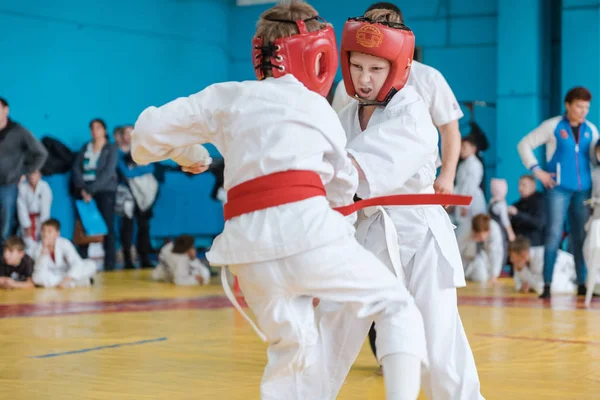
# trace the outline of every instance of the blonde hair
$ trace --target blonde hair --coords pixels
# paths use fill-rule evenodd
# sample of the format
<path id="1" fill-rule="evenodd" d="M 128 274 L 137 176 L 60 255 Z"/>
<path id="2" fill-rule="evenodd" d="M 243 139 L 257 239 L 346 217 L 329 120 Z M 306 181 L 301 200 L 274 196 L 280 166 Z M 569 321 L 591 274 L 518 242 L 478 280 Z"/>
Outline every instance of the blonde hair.
<path id="1" fill-rule="evenodd" d="M 523 236 L 518 236 L 514 241 L 509 244 L 509 253 L 520 253 L 524 252 L 529 251 L 531 247 L 531 243 L 529 239 Z"/>
<path id="2" fill-rule="evenodd" d="M 258 21 L 255 36 L 263 38 L 263 46 L 272 43 L 279 38 L 292 36 L 299 33 L 297 25 L 293 22 L 299 20 L 305 20 L 317 16 L 318 12 L 311 6 L 303 1 L 296 0 L 292 0 L 288 2 L 283 2 L 265 11 L 260 17 Z M 306 22 L 306 28 L 308 32 L 316 31 L 325 28 L 326 24 L 317 20 L 311 20 Z M 267 77 L 273 76 L 271 70 L 265 70 L 264 73 Z M 291 21 L 289 22 L 281 22 L 276 20 Z"/>
<path id="3" fill-rule="evenodd" d="M 374 9 L 365 13 L 363 16 L 373 21 L 380 22 L 385 22 L 402 23 L 402 16 L 392 10 L 386 9 Z"/>

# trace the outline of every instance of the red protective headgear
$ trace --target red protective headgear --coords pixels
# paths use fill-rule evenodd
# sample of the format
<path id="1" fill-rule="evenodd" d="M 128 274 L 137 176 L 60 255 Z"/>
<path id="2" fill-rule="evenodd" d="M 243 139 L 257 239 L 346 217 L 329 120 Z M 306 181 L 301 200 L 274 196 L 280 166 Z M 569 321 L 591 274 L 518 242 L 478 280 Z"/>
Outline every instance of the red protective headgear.
<path id="1" fill-rule="evenodd" d="M 364 17 L 349 18 L 343 27 L 341 50 L 341 62 L 343 79 L 348 95 L 356 99 L 356 91 L 351 77 L 349 60 L 351 51 L 368 54 L 388 60 L 391 64 L 389 74 L 376 98 L 376 104 L 383 105 L 387 104 L 393 95 L 404 87 L 408 79 L 414 54 L 415 38 L 413 33 L 405 24 L 386 22 L 376 22 Z"/>
<path id="2" fill-rule="evenodd" d="M 316 16 L 305 20 L 292 21 L 268 19 L 271 21 L 297 24 L 299 33 L 291 36 L 276 39 L 273 43 L 264 44 L 261 37 L 254 38 L 252 43 L 253 47 L 252 54 L 256 77 L 260 80 L 265 79 L 264 70 L 272 70 L 273 77 L 277 78 L 289 73 L 293 75 L 309 89 L 326 97 L 333 83 L 338 65 L 338 56 L 335 35 L 332 27 L 328 25 L 323 29 L 311 32 L 307 32 L 306 22 L 315 19 L 325 22 L 320 17 Z M 320 59 L 320 70 L 316 71 L 316 61 Z"/>

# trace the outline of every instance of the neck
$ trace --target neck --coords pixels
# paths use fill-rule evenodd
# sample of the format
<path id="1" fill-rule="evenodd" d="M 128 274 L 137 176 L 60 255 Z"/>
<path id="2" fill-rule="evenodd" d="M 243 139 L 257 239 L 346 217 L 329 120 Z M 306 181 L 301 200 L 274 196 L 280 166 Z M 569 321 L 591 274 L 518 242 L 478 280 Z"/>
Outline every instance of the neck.
<path id="1" fill-rule="evenodd" d="M 93 144 L 94 147 L 96 148 L 100 148 L 104 146 L 106 142 L 106 138 L 103 137 L 101 138 L 94 139 Z"/>
<path id="2" fill-rule="evenodd" d="M 359 120 L 361 127 L 362 130 L 365 130 L 369 123 L 370 119 L 375 111 L 377 106 L 361 106 L 359 110 Z"/>
<path id="3" fill-rule="evenodd" d="M 574 119 L 567 115 L 567 118 L 571 126 L 577 126 L 581 124 L 581 123 L 578 119 Z"/>
<path id="4" fill-rule="evenodd" d="M 5 129 L 8 124 L 8 119 L 4 119 L 6 120 L 0 121 L 0 130 Z"/>

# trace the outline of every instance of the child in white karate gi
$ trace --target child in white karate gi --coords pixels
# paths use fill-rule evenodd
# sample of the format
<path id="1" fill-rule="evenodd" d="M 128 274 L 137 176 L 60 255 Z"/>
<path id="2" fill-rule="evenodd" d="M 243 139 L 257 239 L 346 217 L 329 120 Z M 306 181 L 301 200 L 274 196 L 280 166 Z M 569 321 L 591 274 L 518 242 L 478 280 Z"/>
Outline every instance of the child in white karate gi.
<path id="1" fill-rule="evenodd" d="M 346 132 L 348 141 L 347 150 L 359 171 L 358 197 L 363 199 L 396 194 L 433 194 L 438 150 L 438 135 L 426 104 L 411 85 L 406 85 L 414 49 L 414 36 L 408 27 L 402 24 L 398 14 L 388 9 L 375 9 L 366 13 L 364 17 L 348 19 L 342 35 L 342 72 L 348 94 L 358 100 L 345 107 L 338 115 Z M 423 387 L 429 397 L 435 399 L 481 399 L 479 380 L 473 356 L 458 313 L 456 288 L 465 285 L 461 260 L 452 225 L 442 206 L 405 206 L 399 207 L 375 207 L 364 210 L 358 220 L 357 239 L 392 270 L 413 296 L 424 320 L 430 366 L 424 376 Z M 360 322 L 352 329 L 356 336 L 347 340 L 361 340 L 365 325 Z M 375 322 L 377 337 L 395 333 Z M 383 364 L 383 372 L 386 383 L 393 378 Z"/>
<path id="2" fill-rule="evenodd" d="M 196 250 L 194 246 L 194 236 L 183 235 L 178 237 L 172 242 L 165 244 L 161 249 L 159 255 L 159 263 L 153 271 L 152 276 L 154 280 L 168 282 L 180 286 L 207 285 L 210 283 L 210 270 L 207 266 L 203 265 L 197 257 Z"/>
<path id="3" fill-rule="evenodd" d="M 423 324 L 420 314 L 408 292 L 386 267 L 355 241 L 353 223 L 355 213 L 346 218 L 332 208 L 351 204 L 357 185 L 357 174 L 346 154 L 344 132 L 335 113 L 325 98 L 332 84 L 337 67 L 337 48 L 332 27 L 321 20 L 315 10 L 303 1 L 277 4 L 261 15 L 253 43 L 253 61 L 258 81 L 217 83 L 191 96 L 179 98 L 159 108 L 149 107 L 138 117 L 133 134 L 132 157 L 140 165 L 172 158 L 188 172 L 199 173 L 206 171 L 210 160 L 202 143 L 212 142 L 223 156 L 227 167 L 224 173 L 224 188 L 227 192 L 224 230 L 215 240 L 207 258 L 214 267 L 228 265 L 238 279 L 246 301 L 258 320 L 257 332 L 268 342 L 268 361 L 261 384 L 261 399 L 303 400 L 312 399 L 327 400 L 335 398 L 366 337 L 337 351 L 337 347 L 351 332 L 337 320 L 324 318 L 316 322 L 311 300 L 316 297 L 347 306 L 355 319 L 373 319 L 386 332 L 378 338 L 379 358 L 394 380 L 386 383 L 387 399 L 416 399 L 419 393 L 421 365 L 427 361 Z"/>
<path id="4" fill-rule="evenodd" d="M 42 224 L 41 240 L 34 252 L 33 257 L 35 261 L 34 271 L 32 278 L 35 285 L 47 288 L 71 288 L 79 286 L 90 286 L 96 273 L 96 264 L 91 260 L 82 260 L 72 243 L 67 239 L 60 236 L 60 223 L 54 219 L 49 219 Z"/>

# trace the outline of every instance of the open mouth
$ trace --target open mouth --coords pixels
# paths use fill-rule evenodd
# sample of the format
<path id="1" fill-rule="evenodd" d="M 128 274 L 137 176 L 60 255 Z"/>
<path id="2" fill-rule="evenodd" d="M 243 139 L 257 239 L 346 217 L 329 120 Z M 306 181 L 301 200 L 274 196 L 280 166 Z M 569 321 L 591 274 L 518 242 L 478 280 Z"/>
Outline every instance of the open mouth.
<path id="1" fill-rule="evenodd" d="M 359 88 L 358 93 L 361 97 L 367 97 L 372 91 L 372 89 L 370 88 Z"/>

